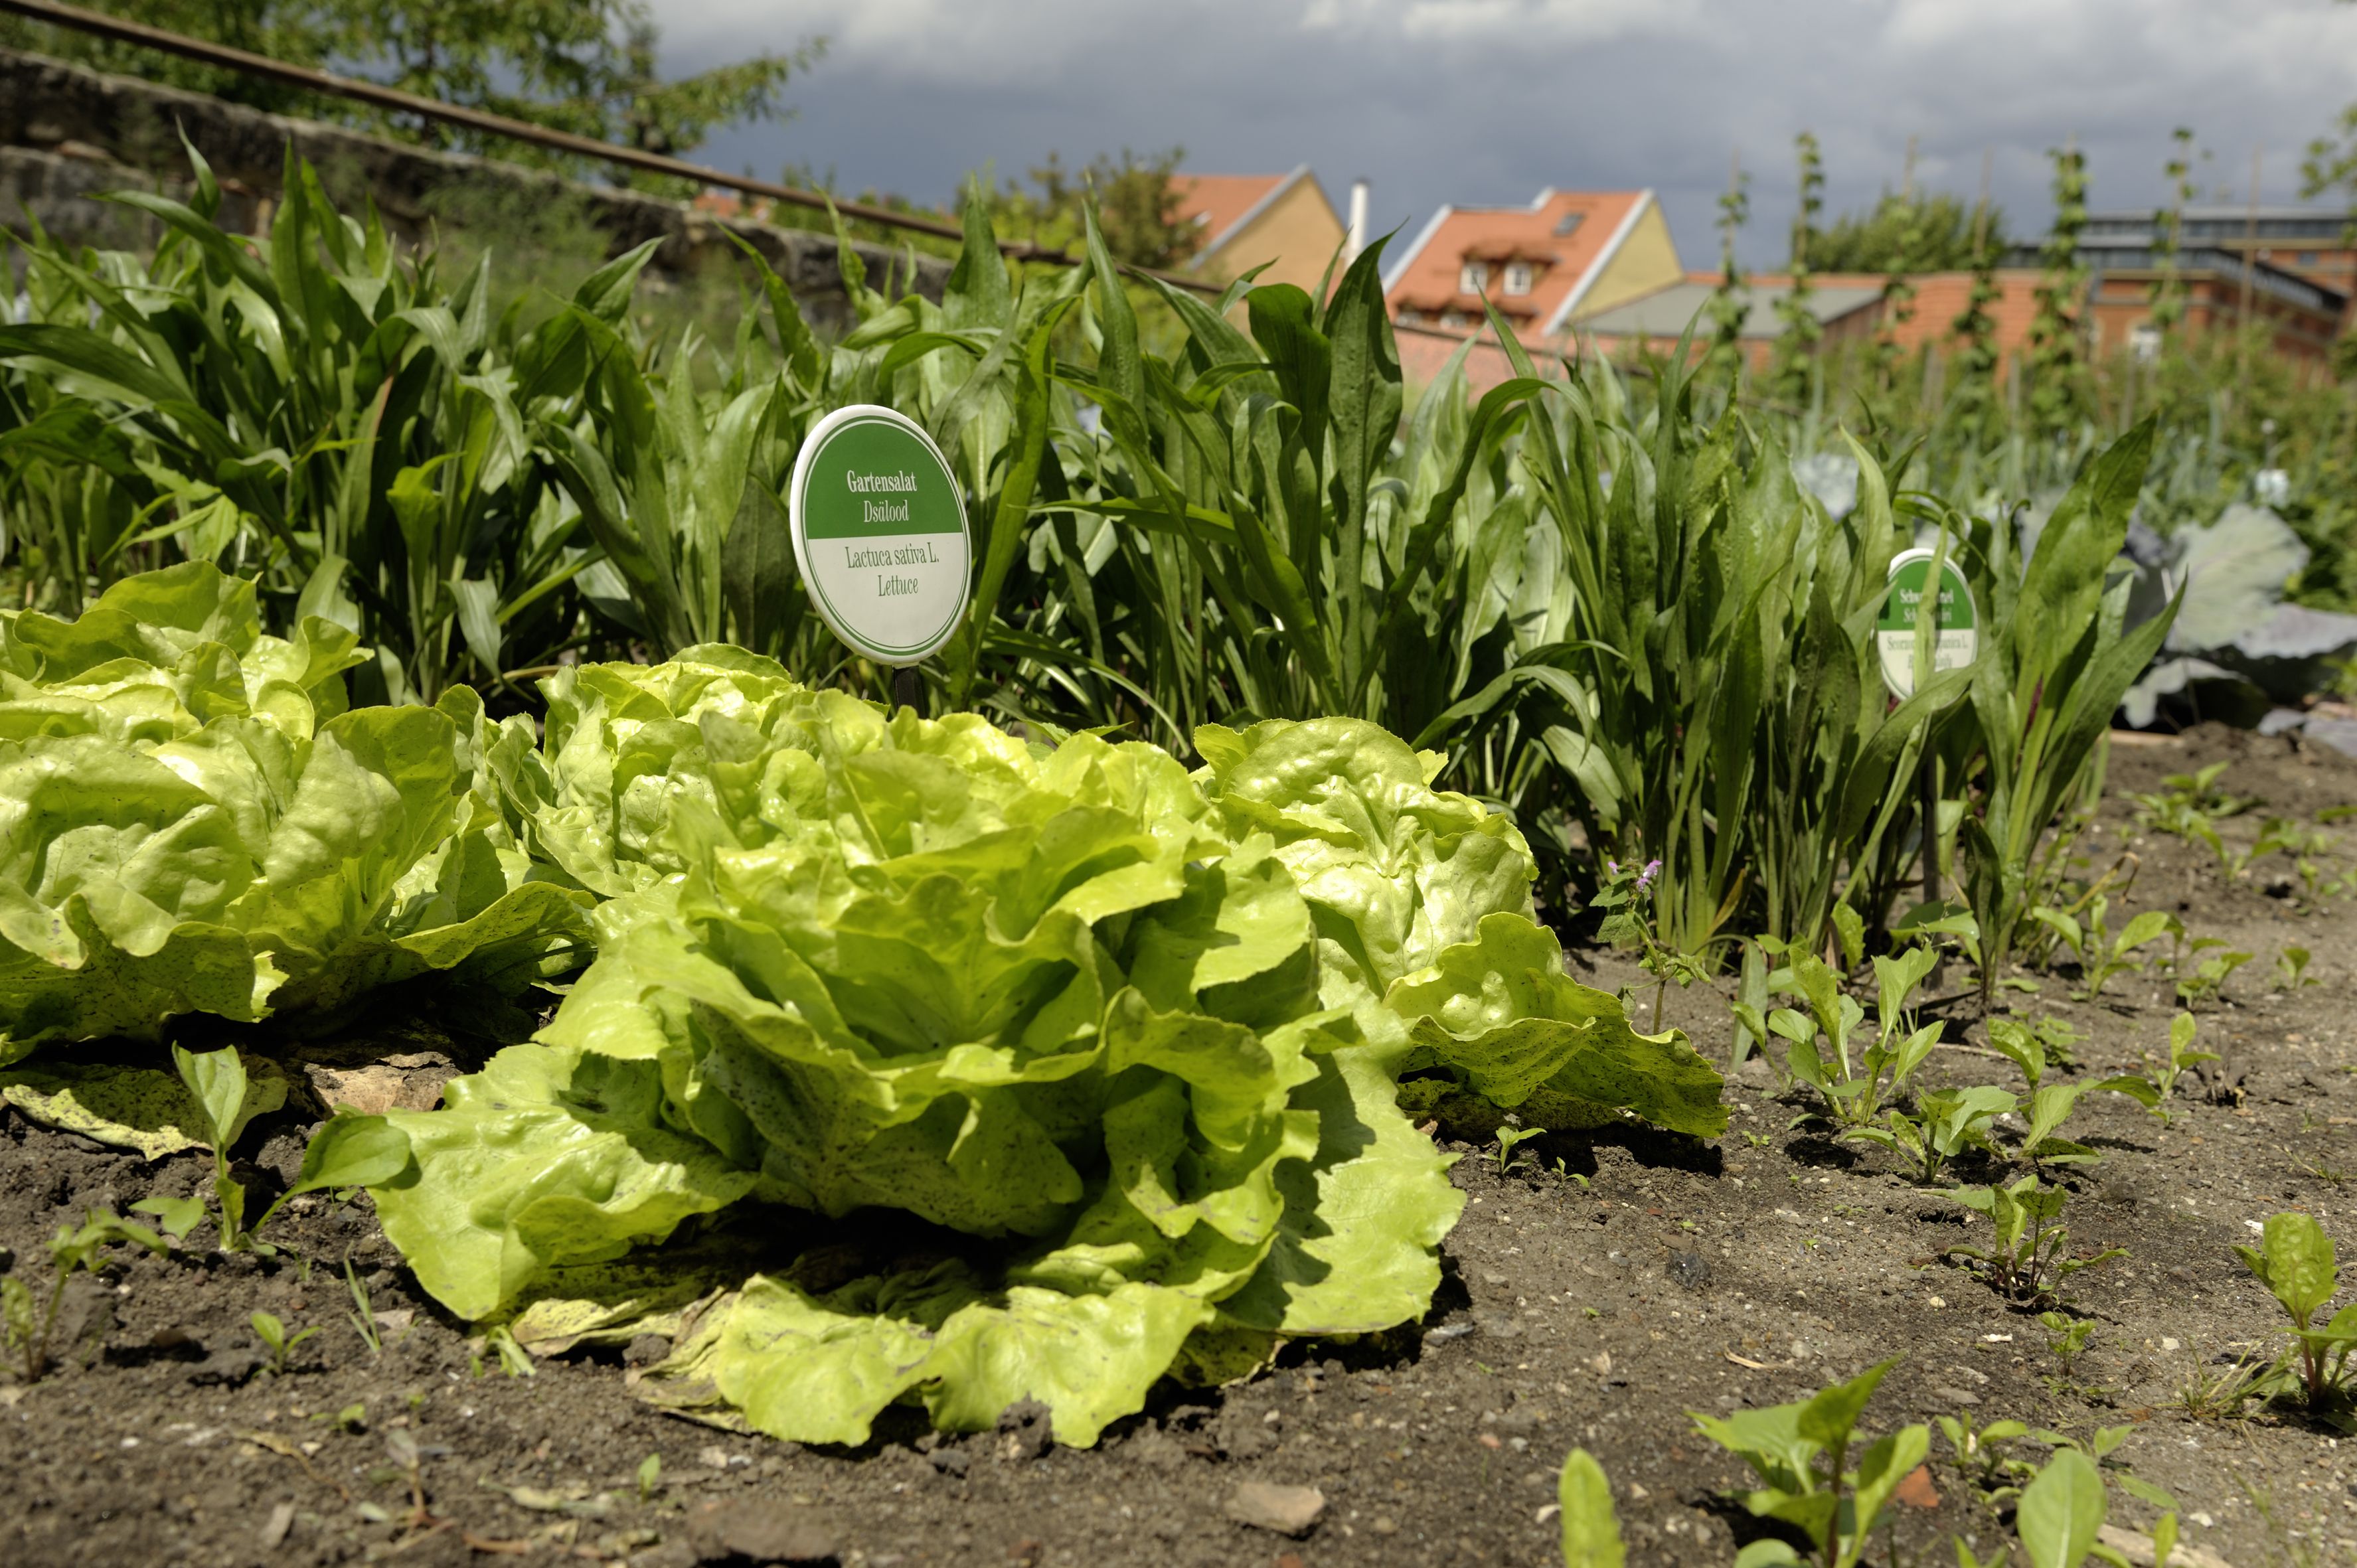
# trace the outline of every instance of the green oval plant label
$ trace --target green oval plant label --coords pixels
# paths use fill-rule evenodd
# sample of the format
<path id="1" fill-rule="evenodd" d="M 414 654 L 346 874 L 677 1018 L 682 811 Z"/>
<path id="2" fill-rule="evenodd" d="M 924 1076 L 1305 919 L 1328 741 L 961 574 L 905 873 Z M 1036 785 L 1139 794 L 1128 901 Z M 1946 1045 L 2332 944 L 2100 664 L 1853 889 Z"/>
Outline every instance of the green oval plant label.
<path id="1" fill-rule="evenodd" d="M 1890 562 L 1886 594 L 1876 628 L 1880 670 L 1887 687 L 1902 701 L 1914 692 L 1918 615 L 1935 552 L 1919 547 L 1900 553 Z M 1941 590 L 1935 614 L 1936 639 L 1930 664 L 1934 672 L 1969 666 L 1976 657 L 1978 642 L 1976 606 L 1964 577 L 1953 560 L 1942 562 Z"/>
<path id="2" fill-rule="evenodd" d="M 918 664 L 947 640 L 963 616 L 969 599 L 971 554 L 963 502 L 947 461 L 922 428 L 891 408 L 853 404 L 827 415 L 812 431 L 796 459 L 790 496 L 791 531 L 798 564 L 812 603 L 843 642 L 877 662 L 897 666 Z"/>

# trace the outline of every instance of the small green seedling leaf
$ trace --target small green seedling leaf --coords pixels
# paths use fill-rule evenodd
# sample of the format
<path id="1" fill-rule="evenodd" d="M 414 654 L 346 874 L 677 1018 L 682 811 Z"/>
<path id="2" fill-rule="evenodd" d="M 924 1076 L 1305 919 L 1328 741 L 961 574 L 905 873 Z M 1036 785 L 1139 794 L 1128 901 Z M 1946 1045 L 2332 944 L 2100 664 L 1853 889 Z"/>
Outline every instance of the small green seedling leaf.
<path id="1" fill-rule="evenodd" d="M 2018 1505 L 2017 1530 L 2031 1568 L 2079 1568 L 2094 1545 L 2106 1513 L 2106 1492 L 2094 1461 L 2079 1450 L 2067 1448 L 2055 1453 L 2044 1468 L 2024 1487 Z"/>
<path id="2" fill-rule="evenodd" d="M 244 1220 L 245 1192 L 230 1175 L 231 1152 L 260 1105 L 249 1093 L 249 1078 L 238 1051 L 233 1047 L 199 1055 L 175 1045 L 171 1048 L 177 1072 L 198 1105 L 213 1151 L 215 1168 L 214 1191 L 219 1211 L 218 1235 L 223 1251 L 236 1251 L 249 1246 Z"/>
<path id="3" fill-rule="evenodd" d="M 200 1198 L 152 1197 L 131 1205 L 133 1211 L 151 1214 L 156 1217 L 161 1230 L 174 1241 L 181 1240 L 206 1218 L 206 1207 Z"/>
<path id="4" fill-rule="evenodd" d="M 253 1227 L 258 1232 L 286 1201 L 296 1196 L 317 1190 L 383 1186 L 397 1181 L 410 1167 L 414 1155 L 407 1134 L 382 1116 L 339 1112 L 323 1123 L 307 1146 L 297 1177 Z"/>
<path id="5" fill-rule="evenodd" d="M 660 1452 L 649 1454 L 640 1463 L 636 1472 L 639 1495 L 641 1502 L 650 1502 L 660 1489 L 662 1467 Z"/>
<path id="6" fill-rule="evenodd" d="M 2335 1247 L 2312 1215 L 2293 1211 L 2271 1216 L 2264 1224 L 2261 1250 L 2237 1245 L 2234 1250 L 2246 1266 L 2274 1294 L 2298 1328 L 2305 1329 L 2338 1290 Z"/>
<path id="7" fill-rule="evenodd" d="M 1846 1445 L 1858 1416 L 1878 1383 L 1901 1359 L 1895 1356 L 1871 1367 L 1851 1381 L 1828 1386 L 1803 1404 L 1795 1424 L 1799 1435 L 1828 1449 L 1838 1450 Z"/>
<path id="8" fill-rule="evenodd" d="M 1498 1144 L 1497 1167 L 1501 1175 L 1511 1169 L 1515 1162 L 1515 1151 L 1519 1145 L 1541 1135 L 1546 1130 L 1543 1127 L 1519 1128 L 1502 1125 L 1494 1130 Z"/>
<path id="9" fill-rule="evenodd" d="M 225 1160 L 228 1150 L 236 1144 L 254 1112 L 249 1108 L 248 1075 L 238 1051 L 232 1047 L 199 1055 L 175 1045 L 172 1049 L 175 1066 L 205 1118 L 209 1137 L 218 1155 Z"/>
<path id="10" fill-rule="evenodd" d="M 2046 1069 L 2047 1056 L 2044 1045 L 2031 1030 L 2011 1019 L 1992 1019 L 1988 1026 L 1988 1037 L 1992 1047 L 2017 1064 L 2024 1074 L 2029 1091 L 2036 1094 Z"/>
<path id="11" fill-rule="evenodd" d="M 274 1315 L 265 1311 L 257 1310 L 250 1316 L 250 1323 L 272 1358 L 271 1370 L 281 1375 L 285 1374 L 292 1353 L 302 1342 L 318 1332 L 317 1327 L 304 1328 L 290 1335 L 284 1322 Z"/>
<path id="12" fill-rule="evenodd" d="M 1625 1552 L 1609 1482 L 1600 1466 L 1585 1448 L 1573 1448 L 1563 1465 L 1558 1484 L 1558 1499 L 1561 1509 L 1561 1546 L 1565 1568 L 1625 1568 Z"/>

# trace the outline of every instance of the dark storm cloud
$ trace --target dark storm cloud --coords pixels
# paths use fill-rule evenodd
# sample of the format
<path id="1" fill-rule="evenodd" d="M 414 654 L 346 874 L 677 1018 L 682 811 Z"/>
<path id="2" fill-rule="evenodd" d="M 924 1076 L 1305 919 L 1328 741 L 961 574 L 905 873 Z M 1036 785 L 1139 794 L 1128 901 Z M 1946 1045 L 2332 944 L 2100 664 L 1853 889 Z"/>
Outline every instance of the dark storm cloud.
<path id="1" fill-rule="evenodd" d="M 2046 150 L 2073 137 L 2088 154 L 2096 205 L 2136 206 L 2159 199 L 2171 126 L 2190 124 L 2216 156 L 2202 167 L 2205 192 L 2245 199 L 2253 149 L 2264 149 L 2262 195 L 2295 199 L 2299 150 L 2357 94 L 2357 7 L 2313 0 L 1202 0 L 1188 5 L 1046 0 L 653 0 L 673 72 L 824 34 L 829 56 L 791 91 L 795 121 L 726 132 L 702 151 L 706 162 L 772 175 L 790 162 L 834 171 L 839 186 L 943 200 L 972 167 L 1017 176 L 1052 149 L 1078 163 L 1099 152 L 1185 145 L 1190 168 L 1268 173 L 1309 162 L 1339 205 L 1354 175 L 1373 180 L 1378 225 L 1411 224 L 1440 203 L 1525 202 L 1543 186 L 1656 188 L 1690 267 L 1712 263 L 1714 204 L 1736 151 L 1755 177 L 1748 261 L 1777 262 L 1793 204 L 1792 135 L 1809 128 L 1824 142 L 1832 209 L 1859 207 L 1899 180 L 1911 136 L 1921 181 L 1970 197 L 1988 159 L 1995 194 L 2020 234 L 2046 220 Z"/>

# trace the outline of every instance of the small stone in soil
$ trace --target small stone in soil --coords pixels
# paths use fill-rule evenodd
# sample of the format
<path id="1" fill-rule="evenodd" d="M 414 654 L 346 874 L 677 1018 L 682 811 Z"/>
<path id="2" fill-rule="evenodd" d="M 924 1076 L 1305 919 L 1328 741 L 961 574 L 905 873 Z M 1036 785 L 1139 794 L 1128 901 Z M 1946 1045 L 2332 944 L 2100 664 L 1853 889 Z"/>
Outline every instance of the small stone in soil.
<path id="1" fill-rule="evenodd" d="M 292 1527 L 296 1511 L 294 1505 L 289 1502 L 280 1502 L 273 1509 L 261 1533 L 261 1544 L 265 1551 L 273 1551 L 283 1543 Z"/>
<path id="2" fill-rule="evenodd" d="M 838 1550 L 836 1532 L 823 1517 L 803 1508 L 758 1498 L 741 1498 L 702 1504 L 689 1515 L 688 1534 L 699 1562 L 715 1563 L 741 1558 L 762 1563 L 813 1563 L 834 1561 Z"/>
<path id="3" fill-rule="evenodd" d="M 1051 1413 L 1048 1407 L 1037 1401 L 1022 1400 L 1007 1406 L 999 1415 L 996 1428 L 1000 1434 L 999 1452 L 1002 1458 L 1014 1462 L 1025 1462 L 1043 1455 L 1052 1442 Z"/>
<path id="4" fill-rule="evenodd" d="M 1304 1537 L 1316 1526 L 1326 1507 L 1325 1496 L 1318 1488 L 1250 1481 L 1240 1484 L 1227 1499 L 1223 1508 L 1228 1517 L 1241 1523 L 1297 1538 Z"/>
<path id="5" fill-rule="evenodd" d="M 1697 1253 L 1690 1251 L 1672 1250 L 1669 1255 L 1668 1271 L 1674 1280 L 1691 1290 L 1699 1290 L 1707 1283 L 1712 1274 L 1708 1262 Z"/>

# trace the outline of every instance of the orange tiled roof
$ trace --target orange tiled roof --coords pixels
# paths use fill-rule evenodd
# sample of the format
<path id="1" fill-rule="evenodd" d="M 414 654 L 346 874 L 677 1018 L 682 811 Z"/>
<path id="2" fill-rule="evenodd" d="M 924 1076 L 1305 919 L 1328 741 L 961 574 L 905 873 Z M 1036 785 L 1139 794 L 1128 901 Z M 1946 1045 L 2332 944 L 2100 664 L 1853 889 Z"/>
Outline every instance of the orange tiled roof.
<path id="1" fill-rule="evenodd" d="M 1442 208 L 1392 267 L 1386 279 L 1387 299 L 1394 310 L 1480 309 L 1480 299 L 1459 291 L 1460 263 L 1468 258 L 1491 263 L 1489 297 L 1501 308 L 1536 317 L 1549 332 L 1559 329 L 1580 295 L 1652 199 L 1651 191 L 1579 192 L 1548 188 L 1525 207 Z M 1536 269 L 1529 295 L 1516 297 L 1502 295 L 1502 260 L 1531 261 Z"/>
<path id="2" fill-rule="evenodd" d="M 1254 211 L 1308 172 L 1307 164 L 1286 173 L 1275 175 L 1174 175 L 1171 184 L 1180 198 L 1179 218 L 1199 222 L 1205 236 L 1198 256 L 1217 249 Z"/>

